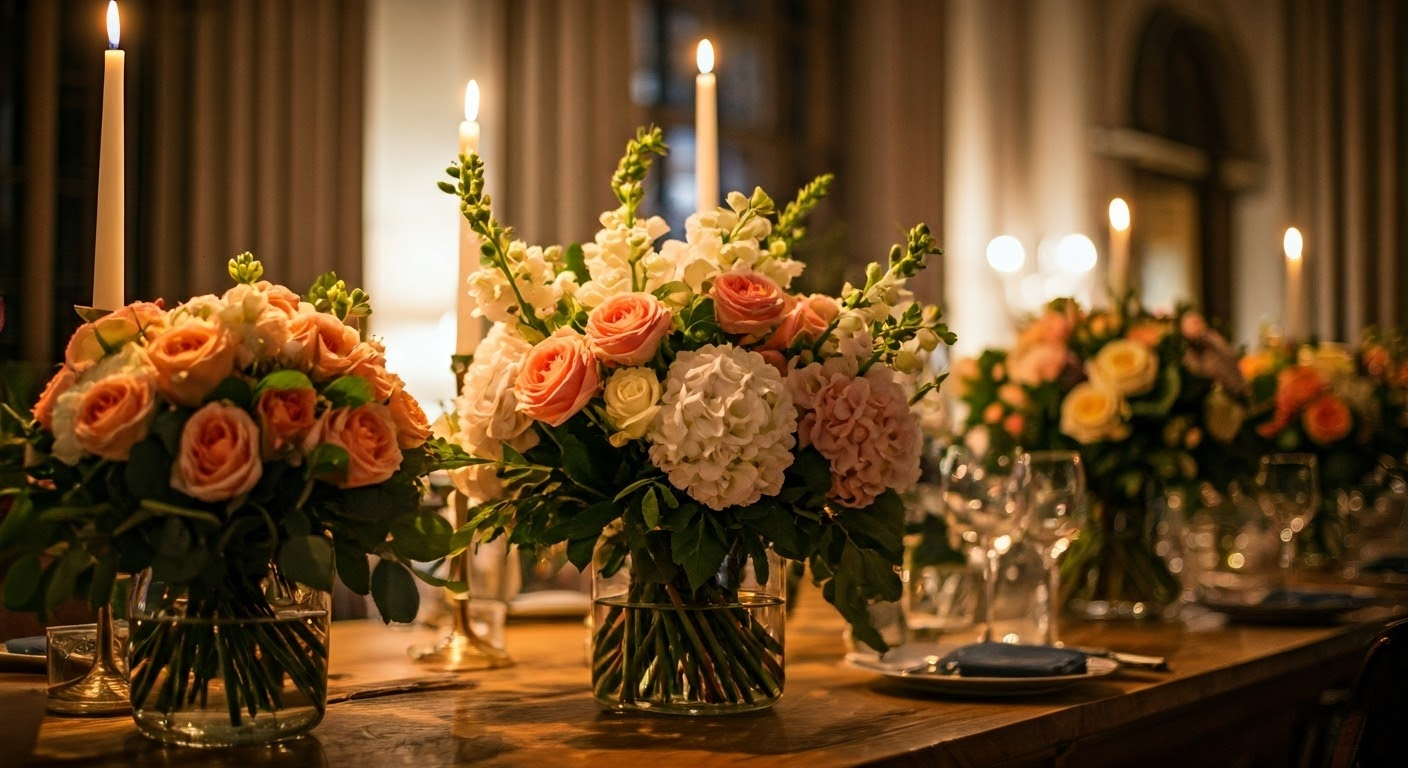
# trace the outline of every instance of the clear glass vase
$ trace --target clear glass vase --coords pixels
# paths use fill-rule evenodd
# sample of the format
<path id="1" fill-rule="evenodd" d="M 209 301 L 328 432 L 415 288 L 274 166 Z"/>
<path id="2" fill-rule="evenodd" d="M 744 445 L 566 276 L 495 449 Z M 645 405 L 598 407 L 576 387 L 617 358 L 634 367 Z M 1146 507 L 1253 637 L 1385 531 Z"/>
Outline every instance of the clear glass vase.
<path id="1" fill-rule="evenodd" d="M 1097 502 L 1093 511 L 1094 525 L 1083 531 L 1067 553 L 1061 567 L 1062 592 L 1065 604 L 1083 618 L 1095 620 L 1144 620 L 1172 618 L 1176 614 L 1182 587 L 1155 549 L 1153 538 L 1154 517 L 1148 505 Z"/>
<path id="2" fill-rule="evenodd" d="M 769 551 L 764 566 L 745 556 L 728 556 L 717 574 L 697 590 L 690 590 L 682 575 L 676 582 L 651 582 L 633 570 L 630 559 L 594 568 L 591 655 L 593 696 L 601 706 L 610 711 L 640 711 L 684 715 L 726 714 L 763 709 L 774 705 L 784 692 L 785 575 L 781 558 Z"/>
<path id="3" fill-rule="evenodd" d="M 144 572 L 134 580 L 130 601 L 129 669 L 133 716 L 142 734 L 157 741 L 196 747 L 218 747 L 275 742 L 301 736 L 322 721 L 326 706 L 329 635 L 329 593 L 289 582 L 272 571 L 261 580 L 235 579 L 216 594 L 200 595 L 175 590 Z"/>

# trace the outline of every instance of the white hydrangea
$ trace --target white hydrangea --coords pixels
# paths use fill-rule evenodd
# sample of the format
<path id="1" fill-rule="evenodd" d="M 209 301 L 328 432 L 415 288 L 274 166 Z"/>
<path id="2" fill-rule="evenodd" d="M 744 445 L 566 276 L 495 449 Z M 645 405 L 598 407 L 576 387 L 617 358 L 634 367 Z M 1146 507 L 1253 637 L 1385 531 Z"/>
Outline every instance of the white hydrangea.
<path id="1" fill-rule="evenodd" d="M 526 451 L 538 443 L 537 433 L 531 429 L 533 419 L 518 411 L 513 385 L 531 345 L 514 331 L 511 325 L 496 322 L 475 351 L 474 358 L 465 372 L 461 394 L 455 400 L 458 429 L 452 439 L 473 456 L 497 460 L 503 457 L 502 444 L 507 443 L 519 451 Z M 481 465 L 450 471 L 457 488 L 473 505 L 496 498 L 503 493 L 493 466 Z"/>
<path id="2" fill-rule="evenodd" d="M 595 307 L 611 296 L 638 290 L 632 286 L 630 257 L 633 243 L 646 249 L 636 267 L 644 280 L 643 291 L 651 292 L 676 279 L 675 262 L 654 249 L 651 244 L 668 233 L 669 228 L 662 217 L 637 218 L 629 223 L 624 216 L 624 207 L 601 214 L 602 228 L 596 234 L 594 242 L 582 245 L 584 261 L 591 278 L 576 289 L 575 298 L 585 307 Z"/>
<path id="3" fill-rule="evenodd" d="M 556 246 L 545 249 L 539 246 L 529 246 L 521 241 L 513 241 L 508 248 L 506 259 L 520 293 L 539 319 L 549 318 L 556 312 L 558 301 L 576 291 L 575 276 L 569 271 L 559 272 L 560 248 Z M 477 270 L 467 279 L 467 291 L 475 303 L 474 316 L 485 316 L 493 322 L 515 323 L 520 310 L 517 299 L 507 277 L 501 269 L 485 267 Z"/>
<path id="4" fill-rule="evenodd" d="M 698 350 L 681 352 L 668 370 L 661 408 L 647 432 L 652 463 L 667 474 L 672 485 L 713 510 L 750 504 L 765 496 L 776 495 L 782 488 L 785 470 L 792 464 L 797 415 L 782 376 L 757 353 L 732 346 L 706 345 Z"/>

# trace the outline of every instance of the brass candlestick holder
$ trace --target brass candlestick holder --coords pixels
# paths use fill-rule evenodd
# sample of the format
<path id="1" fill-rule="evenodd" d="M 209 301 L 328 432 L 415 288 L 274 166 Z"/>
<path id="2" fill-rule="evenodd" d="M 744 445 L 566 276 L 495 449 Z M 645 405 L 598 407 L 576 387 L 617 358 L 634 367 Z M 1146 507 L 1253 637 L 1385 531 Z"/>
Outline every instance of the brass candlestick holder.
<path id="1" fill-rule="evenodd" d="M 47 710 L 63 714 L 88 715 L 122 714 L 131 710 L 128 676 L 119 666 L 116 658 L 112 612 L 110 607 L 104 603 L 97 611 L 95 646 L 92 665 L 82 677 L 50 687 L 47 694 Z"/>

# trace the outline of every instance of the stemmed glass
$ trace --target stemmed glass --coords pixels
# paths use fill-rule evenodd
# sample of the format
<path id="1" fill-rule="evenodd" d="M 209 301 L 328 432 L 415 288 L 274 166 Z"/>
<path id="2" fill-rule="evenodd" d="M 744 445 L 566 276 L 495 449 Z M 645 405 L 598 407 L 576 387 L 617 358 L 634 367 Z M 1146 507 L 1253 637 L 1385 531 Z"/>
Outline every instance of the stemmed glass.
<path id="1" fill-rule="evenodd" d="M 1042 631 L 1044 645 L 1055 645 L 1058 640 L 1058 618 L 1060 610 L 1060 572 L 1056 562 L 1086 520 L 1085 492 L 1086 484 L 1084 466 L 1079 453 L 1072 451 L 1041 451 L 1028 454 L 1030 479 L 1027 485 L 1026 502 L 1028 520 L 1025 534 L 1039 552 L 1047 577 L 1046 617 Z"/>
<path id="2" fill-rule="evenodd" d="M 993 633 L 993 607 L 1000 554 L 1008 549 L 1021 534 L 1025 521 L 1024 489 L 1029 478 L 1028 458 L 1026 454 L 1002 454 L 979 456 L 960 444 L 950 448 L 943 458 L 942 469 L 946 484 L 944 494 L 945 514 L 954 526 L 971 534 L 973 542 L 985 553 L 984 598 L 981 617 L 984 627 L 981 639 L 990 643 Z"/>
<path id="3" fill-rule="evenodd" d="M 1267 454 L 1261 458 L 1255 480 L 1258 502 L 1263 512 L 1279 525 L 1280 555 L 1278 564 L 1280 581 L 1283 586 L 1289 581 L 1295 551 L 1295 535 L 1310 521 L 1319 503 L 1318 469 L 1316 456 L 1306 453 Z"/>

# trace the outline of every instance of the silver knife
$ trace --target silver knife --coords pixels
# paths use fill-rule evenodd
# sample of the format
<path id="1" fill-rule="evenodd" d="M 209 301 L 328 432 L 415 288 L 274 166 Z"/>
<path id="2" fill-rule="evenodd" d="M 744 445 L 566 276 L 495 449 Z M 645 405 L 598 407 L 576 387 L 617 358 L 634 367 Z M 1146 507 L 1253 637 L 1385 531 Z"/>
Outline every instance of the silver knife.
<path id="1" fill-rule="evenodd" d="M 1127 668 L 1144 670 L 1165 672 L 1170 671 L 1168 665 L 1166 657 L 1141 655 L 1114 651 L 1108 649 L 1071 646 L 1064 646 L 1069 649 L 1090 657 L 1094 657 L 1110 659 Z"/>

